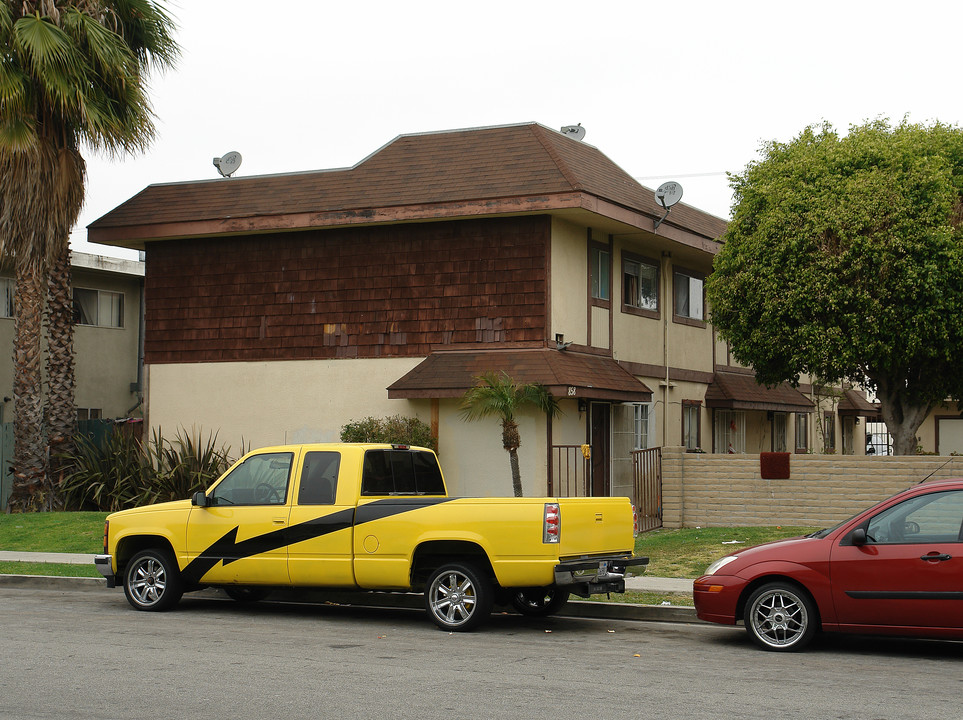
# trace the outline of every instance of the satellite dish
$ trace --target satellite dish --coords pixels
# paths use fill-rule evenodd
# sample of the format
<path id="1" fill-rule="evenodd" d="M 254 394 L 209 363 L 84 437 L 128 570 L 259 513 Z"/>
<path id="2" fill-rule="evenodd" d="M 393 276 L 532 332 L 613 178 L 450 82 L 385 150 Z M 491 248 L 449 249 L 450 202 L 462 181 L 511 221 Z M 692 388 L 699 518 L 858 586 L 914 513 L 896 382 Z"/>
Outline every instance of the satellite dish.
<path id="1" fill-rule="evenodd" d="M 580 124 L 565 126 L 561 128 L 560 132 L 564 135 L 580 141 L 584 139 L 586 131 Z"/>
<path id="2" fill-rule="evenodd" d="M 667 181 L 660 185 L 655 192 L 655 200 L 664 208 L 668 208 L 679 202 L 683 195 L 683 188 L 677 181 Z"/>
<path id="3" fill-rule="evenodd" d="M 661 184 L 655 191 L 655 201 L 665 209 L 665 214 L 658 220 L 654 224 L 653 231 L 657 231 L 658 228 L 668 215 L 672 206 L 679 202 L 682 198 L 683 192 L 682 186 L 677 181 L 668 181 Z"/>
<path id="4" fill-rule="evenodd" d="M 214 157 L 213 163 L 222 177 L 230 177 L 241 166 L 242 157 L 240 153 L 235 151 L 231 151 L 221 157 Z"/>

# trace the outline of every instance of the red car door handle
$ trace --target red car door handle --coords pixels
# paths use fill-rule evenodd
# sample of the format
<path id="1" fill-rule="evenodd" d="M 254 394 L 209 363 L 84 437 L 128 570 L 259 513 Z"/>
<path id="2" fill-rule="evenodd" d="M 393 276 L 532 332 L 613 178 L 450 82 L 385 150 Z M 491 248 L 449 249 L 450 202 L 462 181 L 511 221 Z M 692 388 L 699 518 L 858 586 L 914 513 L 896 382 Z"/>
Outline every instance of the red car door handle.
<path id="1" fill-rule="evenodd" d="M 951 559 L 951 556 L 948 554 L 931 554 L 929 555 L 925 555 L 920 557 L 921 560 L 928 561 L 946 561 Z"/>

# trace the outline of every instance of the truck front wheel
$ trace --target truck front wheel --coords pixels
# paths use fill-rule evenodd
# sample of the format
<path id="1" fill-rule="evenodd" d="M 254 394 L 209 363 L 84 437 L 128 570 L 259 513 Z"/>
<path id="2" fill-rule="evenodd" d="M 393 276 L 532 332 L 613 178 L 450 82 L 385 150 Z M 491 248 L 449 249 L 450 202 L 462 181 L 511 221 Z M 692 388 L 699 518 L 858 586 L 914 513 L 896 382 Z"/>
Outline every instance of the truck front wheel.
<path id="1" fill-rule="evenodd" d="M 136 553 L 127 564 L 124 573 L 124 590 L 129 603 L 136 609 L 147 611 L 160 611 L 172 608 L 180 599 L 183 589 L 178 567 L 171 554 L 161 549 L 151 548 Z"/>
<path id="2" fill-rule="evenodd" d="M 477 567 L 469 563 L 458 562 L 447 564 L 434 571 L 429 578 L 425 595 L 426 609 L 430 618 L 442 629 L 452 631 L 465 631 L 473 629 L 490 616 L 493 604 L 493 591 L 491 583 Z"/>

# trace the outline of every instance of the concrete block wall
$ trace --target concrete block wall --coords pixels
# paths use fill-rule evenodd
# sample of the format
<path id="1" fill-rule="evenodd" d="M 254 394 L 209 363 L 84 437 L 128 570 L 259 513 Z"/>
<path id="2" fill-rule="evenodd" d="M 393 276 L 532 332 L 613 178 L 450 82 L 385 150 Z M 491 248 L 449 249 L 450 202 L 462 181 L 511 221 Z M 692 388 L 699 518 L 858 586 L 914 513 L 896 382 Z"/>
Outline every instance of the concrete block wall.
<path id="1" fill-rule="evenodd" d="M 760 455 L 723 455 L 686 453 L 682 447 L 665 447 L 662 458 L 663 526 L 668 528 L 743 525 L 783 525 L 825 527 L 833 525 L 885 498 L 925 479 L 932 480 L 963 477 L 963 457 L 917 456 L 891 457 L 793 454 L 790 459 L 790 478 L 775 480 L 760 477 Z"/>

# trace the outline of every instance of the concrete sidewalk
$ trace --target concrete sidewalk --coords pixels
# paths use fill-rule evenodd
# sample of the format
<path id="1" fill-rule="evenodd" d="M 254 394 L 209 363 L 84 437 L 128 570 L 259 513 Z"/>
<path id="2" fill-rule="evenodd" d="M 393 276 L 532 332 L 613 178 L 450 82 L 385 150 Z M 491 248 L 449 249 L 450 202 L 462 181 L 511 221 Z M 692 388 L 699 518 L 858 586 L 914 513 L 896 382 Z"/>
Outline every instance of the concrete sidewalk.
<path id="1" fill-rule="evenodd" d="M 674 622 L 698 622 L 693 607 L 669 605 L 644 606 L 612 602 L 581 601 L 575 598 L 566 605 L 561 614 L 586 617 Z M 101 578 L 81 578 L 11 575 L 0 575 L 0 587 L 9 587 L 92 590 L 103 588 L 106 582 Z M 692 590 L 692 580 L 686 579 L 637 576 L 626 578 L 626 589 L 639 592 L 691 594 Z M 9 551 L 0 551 L 0 561 L 15 562 L 53 563 L 92 566 L 94 554 L 40 553 Z M 389 595 L 381 594 L 379 599 L 384 600 Z M 400 604 L 392 601 L 383 604 L 394 605 Z M 362 597 L 367 593 L 355 594 Z"/>

